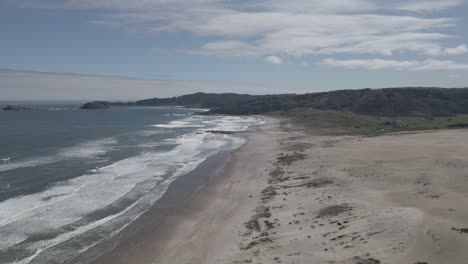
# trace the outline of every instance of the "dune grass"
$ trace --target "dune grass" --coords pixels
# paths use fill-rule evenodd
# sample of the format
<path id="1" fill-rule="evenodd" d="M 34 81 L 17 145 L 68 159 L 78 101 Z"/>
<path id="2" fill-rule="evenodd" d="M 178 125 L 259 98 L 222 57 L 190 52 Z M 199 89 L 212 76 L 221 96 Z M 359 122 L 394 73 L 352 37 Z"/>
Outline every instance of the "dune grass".
<path id="1" fill-rule="evenodd" d="M 355 114 L 350 112 L 319 110 L 308 108 L 303 109 L 296 109 L 289 111 L 271 113 L 271 115 L 282 117 L 290 117 L 294 125 L 301 126 L 316 133 L 322 134 L 345 135 L 367 135 L 371 136 L 389 133 L 412 131 L 435 130 L 444 129 L 468 128 L 468 115 L 457 115 L 449 117 L 381 117 Z"/>

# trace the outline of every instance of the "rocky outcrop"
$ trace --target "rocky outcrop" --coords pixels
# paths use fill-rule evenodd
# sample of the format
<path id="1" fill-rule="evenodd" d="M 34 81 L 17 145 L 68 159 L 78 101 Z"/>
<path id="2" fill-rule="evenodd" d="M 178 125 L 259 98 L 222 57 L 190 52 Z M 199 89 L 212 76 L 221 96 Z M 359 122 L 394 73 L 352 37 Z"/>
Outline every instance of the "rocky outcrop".
<path id="1" fill-rule="evenodd" d="M 8 105 L 2 109 L 5 111 L 20 111 L 31 110 L 33 109 L 27 106 L 13 105 Z"/>
<path id="2" fill-rule="evenodd" d="M 97 110 L 108 109 L 112 106 L 111 105 L 109 102 L 95 101 L 94 102 L 90 102 L 83 105 L 80 109 L 91 110 Z"/>

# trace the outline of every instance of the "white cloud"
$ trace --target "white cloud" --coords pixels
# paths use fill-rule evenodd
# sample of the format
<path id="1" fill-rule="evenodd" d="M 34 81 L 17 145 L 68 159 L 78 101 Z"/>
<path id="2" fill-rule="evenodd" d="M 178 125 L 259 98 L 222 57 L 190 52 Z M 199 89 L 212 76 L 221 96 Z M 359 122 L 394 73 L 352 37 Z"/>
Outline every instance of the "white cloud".
<path id="1" fill-rule="evenodd" d="M 437 11 L 452 8 L 460 5 L 463 4 L 463 0 L 414 0 L 412 1 L 406 1 L 401 4 L 399 8 L 399 9 L 417 12 Z"/>
<path id="2" fill-rule="evenodd" d="M 284 63 L 283 62 L 282 58 L 281 58 L 277 56 L 267 56 L 265 59 L 266 62 L 270 64 L 276 65 L 280 65 Z"/>
<path id="3" fill-rule="evenodd" d="M 468 52 L 468 49 L 466 45 L 460 45 L 460 46 L 453 48 L 448 48 L 444 49 L 444 54 L 449 55 L 459 55 L 464 54 Z"/>
<path id="4" fill-rule="evenodd" d="M 171 32 L 181 31 L 212 39 L 197 47 L 173 52 L 211 56 L 245 56 L 263 58 L 272 54 L 281 54 L 285 57 L 301 57 L 320 54 L 366 54 L 386 56 L 402 53 L 431 56 L 446 56 L 467 53 L 467 46 L 459 42 L 453 47 L 447 44 L 448 40 L 459 41 L 450 29 L 457 26 L 457 19 L 441 16 L 433 13 L 466 4 L 463 0 L 394 0 L 390 1 L 378 0 L 267 0 L 247 1 L 225 0 L 144 0 L 133 1 L 123 0 L 8 0 L 11 4 L 38 8 L 95 9 L 100 11 L 94 23 L 122 28 L 128 30 L 138 30 L 156 33 L 164 31 Z"/>
<path id="5" fill-rule="evenodd" d="M 330 58 L 322 60 L 322 64 L 333 67 L 353 69 L 381 70 L 405 70 L 420 71 L 461 70 L 468 70 L 468 63 L 458 63 L 453 61 L 447 60 L 441 60 L 429 59 L 421 61 L 408 61 L 394 60 L 372 59 L 339 60 Z"/>
<path id="6" fill-rule="evenodd" d="M 468 63 L 458 63 L 453 61 L 447 60 L 441 61 L 439 60 L 429 59 L 424 61 L 422 61 L 424 62 L 413 70 L 468 70 Z"/>

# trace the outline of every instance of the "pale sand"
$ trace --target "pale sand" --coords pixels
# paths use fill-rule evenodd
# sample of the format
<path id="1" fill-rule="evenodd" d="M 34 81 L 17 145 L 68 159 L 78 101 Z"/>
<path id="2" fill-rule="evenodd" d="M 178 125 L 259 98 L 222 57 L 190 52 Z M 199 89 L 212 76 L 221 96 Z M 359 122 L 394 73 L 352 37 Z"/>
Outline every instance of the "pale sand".
<path id="1" fill-rule="evenodd" d="M 170 215 L 159 228 L 149 232 L 136 243 L 130 244 L 99 259 L 96 263 L 168 264 L 251 263 L 411 263 L 468 263 L 468 235 L 452 230 L 452 228 L 468 228 L 468 143 L 468 130 L 453 130 L 389 135 L 376 137 L 336 136 L 318 136 L 305 133 L 275 119 L 266 117 L 267 123 L 256 132 L 248 134 L 250 141 L 235 153 L 223 176 L 218 178 L 180 209 Z"/>

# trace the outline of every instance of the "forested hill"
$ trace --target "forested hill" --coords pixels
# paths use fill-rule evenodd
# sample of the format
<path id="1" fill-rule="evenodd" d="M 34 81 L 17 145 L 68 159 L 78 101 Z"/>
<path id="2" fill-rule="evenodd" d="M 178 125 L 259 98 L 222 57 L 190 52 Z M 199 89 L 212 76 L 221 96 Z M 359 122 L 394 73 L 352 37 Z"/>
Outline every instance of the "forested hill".
<path id="1" fill-rule="evenodd" d="M 257 95 L 226 93 L 222 94 L 206 93 L 198 93 L 169 98 L 156 98 L 141 100 L 134 102 L 111 102 L 111 106 L 177 106 L 211 108 L 207 114 L 218 114 L 241 115 L 262 114 L 277 111 L 285 112 L 297 109 L 310 109 L 344 111 L 358 114 L 376 116 L 449 116 L 457 114 L 468 114 L 468 88 L 387 88 L 383 89 L 342 90 L 296 95 L 292 94 L 274 95 Z"/>
<path id="2" fill-rule="evenodd" d="M 225 93 L 221 94 L 209 93 L 200 93 L 202 92 L 192 94 L 169 98 L 156 98 L 141 100 L 135 102 L 121 103 L 110 103 L 114 106 L 189 106 L 206 108 L 210 108 L 219 107 L 227 105 L 235 105 L 239 103 L 250 101 L 261 98 L 267 96 L 262 96 L 245 94 Z"/>
<path id="3" fill-rule="evenodd" d="M 211 110 L 210 113 L 215 114 L 229 114 L 238 115 L 259 114 L 276 111 L 288 111 L 301 108 L 306 108 L 324 110 L 346 111 L 360 114 L 378 116 L 450 116 L 456 114 L 464 114 L 468 113 L 468 88 L 454 88 L 450 89 L 438 88 L 387 88 L 381 89 L 341 90 L 328 92 L 314 93 L 298 95 L 289 95 L 259 98 L 234 104 L 227 105 Z"/>

